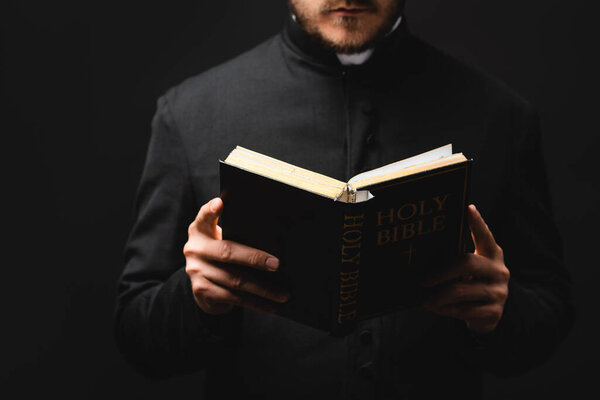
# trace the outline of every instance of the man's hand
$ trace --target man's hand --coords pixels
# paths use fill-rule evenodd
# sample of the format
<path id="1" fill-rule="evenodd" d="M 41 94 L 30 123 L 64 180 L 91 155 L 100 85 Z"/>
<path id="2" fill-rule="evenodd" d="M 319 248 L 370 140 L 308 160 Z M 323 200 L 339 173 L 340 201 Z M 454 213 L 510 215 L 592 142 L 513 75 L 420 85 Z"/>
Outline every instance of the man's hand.
<path id="1" fill-rule="evenodd" d="M 467 254 L 456 265 L 438 273 L 423 282 L 423 286 L 434 288 L 435 293 L 425 304 L 425 308 L 440 315 L 453 317 L 464 320 L 468 328 L 474 332 L 485 333 L 493 331 L 500 320 L 508 294 L 508 284 L 510 273 L 504 263 L 503 251 L 496 243 L 492 234 L 487 225 L 474 205 L 470 205 L 467 212 L 468 221 L 476 252 Z"/>
<path id="2" fill-rule="evenodd" d="M 264 312 L 274 313 L 278 304 L 288 300 L 289 294 L 278 288 L 274 288 L 257 279 L 255 274 L 250 274 L 249 268 L 273 272 L 279 268 L 279 259 L 265 252 L 234 242 L 223 240 L 221 228 L 217 225 L 218 219 L 223 209 L 223 201 L 219 198 L 215 198 L 202 206 L 196 218 L 190 225 L 188 229 L 188 240 L 184 247 L 183 251 L 186 258 L 186 272 L 190 278 L 196 303 L 204 311 L 211 314 L 220 314 L 228 312 L 235 306 L 240 306 Z"/>

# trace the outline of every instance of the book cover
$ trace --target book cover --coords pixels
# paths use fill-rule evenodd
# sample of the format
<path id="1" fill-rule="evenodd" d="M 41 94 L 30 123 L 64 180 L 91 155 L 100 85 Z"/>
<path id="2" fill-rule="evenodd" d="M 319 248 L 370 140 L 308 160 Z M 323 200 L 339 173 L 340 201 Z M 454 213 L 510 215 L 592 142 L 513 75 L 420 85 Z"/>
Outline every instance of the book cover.
<path id="1" fill-rule="evenodd" d="M 220 161 L 221 196 L 225 205 L 220 222 L 224 238 L 263 250 L 276 256 L 282 261 L 277 273 L 252 272 L 261 279 L 271 280 L 290 289 L 291 297 L 278 313 L 287 318 L 338 335 L 349 332 L 356 322 L 404 307 L 417 306 L 421 301 L 420 277 L 430 268 L 448 265 L 464 251 L 465 221 L 470 172 L 472 161 L 464 157 L 450 164 L 417 169 L 416 173 L 385 173 L 382 179 L 367 175 L 358 191 L 345 182 L 339 195 L 327 188 L 320 192 L 294 180 L 276 177 L 264 171 Z"/>

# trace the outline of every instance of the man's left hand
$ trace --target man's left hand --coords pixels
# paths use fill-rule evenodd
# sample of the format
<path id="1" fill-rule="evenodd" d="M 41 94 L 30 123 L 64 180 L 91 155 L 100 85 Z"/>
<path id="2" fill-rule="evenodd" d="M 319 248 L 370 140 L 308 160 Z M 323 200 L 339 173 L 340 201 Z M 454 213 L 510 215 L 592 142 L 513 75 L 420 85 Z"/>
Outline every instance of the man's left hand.
<path id="1" fill-rule="evenodd" d="M 434 293 L 425 304 L 425 308 L 439 315 L 448 316 L 464 320 L 470 330 L 479 333 L 488 333 L 495 329 L 500 320 L 508 294 L 508 285 L 510 274 L 504 263 L 503 251 L 497 244 L 487 225 L 474 205 L 469 205 L 467 212 L 467 216 L 472 238 L 475 246 L 475 252 L 466 254 L 455 265 L 424 280 L 423 286 L 432 288 Z"/>

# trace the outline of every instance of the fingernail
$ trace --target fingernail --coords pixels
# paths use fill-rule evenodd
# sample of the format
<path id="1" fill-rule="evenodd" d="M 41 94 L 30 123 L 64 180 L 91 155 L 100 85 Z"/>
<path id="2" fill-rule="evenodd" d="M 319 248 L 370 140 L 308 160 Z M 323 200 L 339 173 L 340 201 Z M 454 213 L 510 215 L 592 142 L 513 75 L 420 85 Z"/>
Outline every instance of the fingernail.
<path id="1" fill-rule="evenodd" d="M 279 261 L 278 259 L 273 257 L 268 257 L 265 263 L 265 264 L 270 270 L 274 271 L 278 269 L 279 265 Z"/>

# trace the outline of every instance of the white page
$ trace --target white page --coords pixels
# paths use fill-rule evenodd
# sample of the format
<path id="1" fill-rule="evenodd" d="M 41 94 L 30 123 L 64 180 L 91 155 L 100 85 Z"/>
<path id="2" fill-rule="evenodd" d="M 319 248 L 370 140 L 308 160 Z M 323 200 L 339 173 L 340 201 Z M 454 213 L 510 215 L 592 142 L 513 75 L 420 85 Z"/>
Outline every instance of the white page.
<path id="1" fill-rule="evenodd" d="M 452 155 L 452 143 L 444 146 L 437 148 L 415 156 L 389 164 L 379 168 L 359 174 L 353 177 L 348 183 L 352 183 L 358 180 L 369 179 L 373 177 L 386 174 L 406 168 L 414 166 L 418 164 L 432 161 Z"/>

